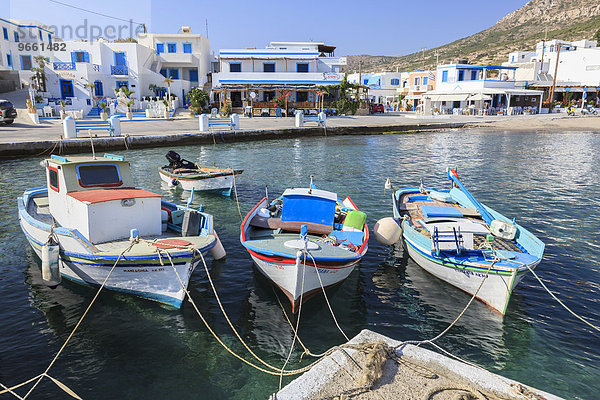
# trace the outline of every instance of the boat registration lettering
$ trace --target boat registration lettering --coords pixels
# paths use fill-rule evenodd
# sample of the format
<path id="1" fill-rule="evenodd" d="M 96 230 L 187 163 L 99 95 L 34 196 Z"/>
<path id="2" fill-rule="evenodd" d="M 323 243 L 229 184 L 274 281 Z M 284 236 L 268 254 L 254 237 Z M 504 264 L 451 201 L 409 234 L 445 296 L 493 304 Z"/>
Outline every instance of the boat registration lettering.
<path id="1" fill-rule="evenodd" d="M 123 272 L 131 272 L 135 273 L 144 272 L 160 272 L 166 270 L 162 267 L 158 268 L 150 268 L 152 269 L 144 268 L 140 268 L 124 269 Z"/>

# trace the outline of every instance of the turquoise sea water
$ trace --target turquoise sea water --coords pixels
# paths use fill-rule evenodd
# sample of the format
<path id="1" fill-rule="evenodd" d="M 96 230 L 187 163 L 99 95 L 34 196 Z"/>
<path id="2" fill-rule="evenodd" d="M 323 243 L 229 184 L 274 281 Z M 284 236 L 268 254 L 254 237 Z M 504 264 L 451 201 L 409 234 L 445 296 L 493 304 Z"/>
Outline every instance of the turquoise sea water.
<path id="1" fill-rule="evenodd" d="M 389 192 L 384 194 L 384 180 L 391 176 L 395 187 L 416 186 L 423 177 L 427 185 L 448 187 L 445 166 L 457 167 L 463 182 L 480 201 L 521 223 L 546 243 L 545 257 L 536 271 L 574 311 L 600 325 L 600 252 L 598 222 L 600 218 L 600 134 L 588 133 L 509 133 L 459 130 L 435 133 L 295 139 L 279 141 L 174 147 L 184 158 L 209 164 L 245 169 L 237 181 L 242 213 L 246 213 L 264 194 L 266 184 L 271 198 L 289 187 L 307 185 L 312 174 L 318 187 L 349 196 L 367 215 L 370 228 L 379 218 L 392 215 Z M 153 398 L 199 399 L 264 399 L 277 390 L 279 378 L 263 375 L 230 356 L 214 340 L 187 301 L 181 310 L 171 310 L 152 302 L 106 291 L 102 293 L 50 373 L 85 399 L 130 399 Z M 594 399 L 600 395 L 600 336 L 565 311 L 528 274 L 515 291 L 504 320 L 477 301 L 439 344 L 453 353 L 507 377 L 568 398 Z M 13 385 L 41 373 L 62 345 L 96 292 L 92 289 L 66 281 L 53 291 L 41 283 L 39 263 L 18 226 L 16 199 L 25 189 L 45 184 L 39 158 L 2 161 L 0 243 L 0 384 Z M 460 313 L 470 296 L 427 274 L 408 258 L 401 246 L 385 247 L 371 239 L 366 257 L 345 282 L 328 292 L 335 314 L 349 337 L 366 327 L 399 340 L 424 339 L 437 335 Z M 210 272 L 232 322 L 259 355 L 275 365 L 282 365 L 292 341 L 292 333 L 277 302 L 278 295 L 289 313 L 288 301 L 254 270 L 251 259 L 239 243 L 240 218 L 235 201 L 217 195 L 196 195 L 194 204 L 215 215 L 216 228 L 228 254 L 225 261 L 209 263 Z M 343 341 L 330 316 L 322 296 L 316 296 L 303 306 L 299 335 L 315 354 Z M 177 202 L 185 202 L 189 194 L 162 188 L 156 169 L 165 163 L 166 148 L 114 152 L 130 160 L 138 186 L 155 191 Z M 190 282 L 191 294 L 211 325 L 229 346 L 249 358 L 223 319 L 203 269 L 197 268 Z M 69 397 L 49 381 L 44 379 L 31 398 L 52 399 Z M 300 348 L 295 348 L 289 368 L 299 367 Z"/>

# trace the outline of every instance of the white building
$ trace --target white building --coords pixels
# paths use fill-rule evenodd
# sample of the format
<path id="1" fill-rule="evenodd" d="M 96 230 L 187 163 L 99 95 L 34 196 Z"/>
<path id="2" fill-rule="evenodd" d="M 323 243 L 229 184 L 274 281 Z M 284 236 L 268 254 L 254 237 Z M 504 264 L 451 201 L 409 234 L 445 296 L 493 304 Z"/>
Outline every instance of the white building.
<path id="1" fill-rule="evenodd" d="M 515 75 L 516 67 L 504 66 L 459 64 L 448 64 L 437 67 L 436 78 L 436 89 L 422 95 L 424 106 L 424 112 L 428 113 L 436 109 L 441 113 L 448 113 L 456 110 L 464 110 L 470 107 L 475 109 L 504 109 L 513 107 L 530 108 L 540 111 L 542 91 L 522 89 L 515 87 Z"/>
<path id="2" fill-rule="evenodd" d="M 578 93 L 577 97 L 581 98 L 584 92 L 588 98 L 596 98 L 600 84 L 600 49 L 595 41 L 583 40 L 571 42 L 559 40 L 537 42 L 536 52 L 514 52 L 509 54 L 508 62 L 504 63 L 505 66 L 517 67 L 515 80 L 523 86 L 527 85 L 543 89 L 548 92 L 553 83 L 556 74 L 555 98 L 561 98 L 564 92 Z M 521 56 L 527 54 L 526 58 Z"/>
<path id="3" fill-rule="evenodd" d="M 409 80 L 409 72 L 380 72 L 378 73 L 360 73 L 360 79 L 362 80 L 361 85 L 368 86 L 368 91 L 367 95 L 372 102 L 387 105 L 392 105 L 398 101 L 398 89 L 406 88 L 408 92 Z M 357 84 L 359 79 L 359 73 L 354 73 L 347 76 L 348 82 Z"/>
<path id="4" fill-rule="evenodd" d="M 251 105 L 256 108 L 273 108 L 275 96 L 286 96 L 289 108 L 314 108 L 317 100 L 317 87 L 322 85 L 339 84 L 343 78 L 339 66 L 346 65 L 346 57 L 334 57 L 335 47 L 313 42 L 272 42 L 264 49 L 251 48 L 241 49 L 222 49 L 219 53 L 219 72 L 214 74 L 212 78 L 213 89 L 220 102 L 231 105 L 235 109 Z"/>

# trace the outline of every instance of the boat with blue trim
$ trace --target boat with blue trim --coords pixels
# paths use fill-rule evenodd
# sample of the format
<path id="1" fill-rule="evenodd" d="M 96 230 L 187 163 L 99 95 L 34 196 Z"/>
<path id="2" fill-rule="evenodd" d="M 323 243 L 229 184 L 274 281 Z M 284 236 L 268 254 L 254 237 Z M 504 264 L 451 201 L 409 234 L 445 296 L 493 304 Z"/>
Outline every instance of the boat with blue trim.
<path id="1" fill-rule="evenodd" d="M 105 284 L 106 289 L 124 292 L 170 305 L 177 308 L 181 306 L 190 277 L 203 255 L 211 252 L 215 258 L 225 256 L 214 228 L 212 215 L 162 200 L 162 195 L 135 188 L 129 162 L 120 156 L 106 154 L 102 157 L 72 156 L 64 157 L 54 155 L 42 162 L 46 173 L 47 186 L 29 189 L 18 199 L 18 212 L 20 225 L 32 248 L 41 259 L 44 279 L 50 286 L 59 284 L 61 277 L 87 285 L 100 286 L 117 263 Z M 47 279 L 45 267 L 48 246 L 56 247 L 56 259 L 53 279 Z"/>
<path id="2" fill-rule="evenodd" d="M 278 286 L 288 298 L 292 306 L 292 312 L 297 312 L 299 305 L 321 291 L 344 280 L 353 270 L 367 251 L 369 235 L 365 214 L 359 210 L 348 196 L 343 201 L 334 193 L 314 188 L 311 181 L 311 188 L 286 189 L 281 197 L 269 202 L 266 197 L 260 200 L 246 216 L 241 225 L 241 243 L 249 253 L 260 272 Z"/>
<path id="3" fill-rule="evenodd" d="M 409 255 L 421 267 L 435 276 L 478 298 L 494 310 L 504 315 L 512 293 L 525 274 L 538 265 L 542 258 L 545 245 L 537 237 L 520 225 L 476 200 L 459 179 L 455 169 L 448 169 L 447 174 L 452 186 L 446 190 L 423 187 L 400 189 L 392 193 L 394 222 L 395 226 L 384 226 L 387 221 L 381 220 L 376 228 L 376 237 L 398 237 L 390 233 L 395 229 L 399 230 Z M 385 186 L 391 187 L 389 179 Z"/>

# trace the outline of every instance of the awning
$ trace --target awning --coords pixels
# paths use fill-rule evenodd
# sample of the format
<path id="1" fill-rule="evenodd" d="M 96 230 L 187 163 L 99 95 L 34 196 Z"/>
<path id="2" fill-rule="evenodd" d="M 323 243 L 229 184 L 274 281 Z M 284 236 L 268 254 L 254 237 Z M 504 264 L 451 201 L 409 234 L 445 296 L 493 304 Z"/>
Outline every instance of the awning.
<path id="1" fill-rule="evenodd" d="M 433 94 L 431 95 L 425 94 L 421 96 L 423 99 L 428 98 L 430 98 L 432 102 L 449 101 L 466 101 L 469 96 L 469 94 Z"/>
<path id="2" fill-rule="evenodd" d="M 484 93 L 479 93 L 469 97 L 467 100 L 470 101 L 490 101 L 492 100 L 492 96 L 483 94 Z"/>

